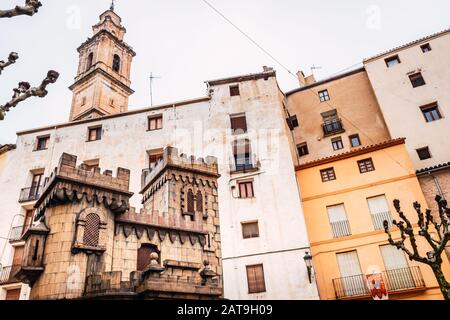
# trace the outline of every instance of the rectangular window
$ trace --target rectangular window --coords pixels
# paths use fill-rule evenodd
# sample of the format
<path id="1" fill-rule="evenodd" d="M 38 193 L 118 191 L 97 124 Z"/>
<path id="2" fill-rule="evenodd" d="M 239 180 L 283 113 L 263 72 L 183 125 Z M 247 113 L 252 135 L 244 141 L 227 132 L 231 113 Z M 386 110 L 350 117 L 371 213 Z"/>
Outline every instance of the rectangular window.
<path id="1" fill-rule="evenodd" d="M 387 200 L 385 195 L 375 196 L 376 197 L 367 198 L 367 202 L 374 227 L 375 230 L 384 230 L 384 220 L 388 221 L 388 226 L 391 227 L 392 225 L 392 219 L 390 211 Z"/>
<path id="2" fill-rule="evenodd" d="M 36 150 L 44 150 L 48 149 L 49 139 L 50 141 L 50 136 L 48 135 L 46 136 L 38 137 L 37 139 Z"/>
<path id="3" fill-rule="evenodd" d="M 361 269 L 359 260 L 358 255 L 356 250 L 348 252 L 335 254 L 336 256 L 341 276 L 339 283 L 339 294 L 344 297 L 357 296 L 369 294 L 367 287 L 365 276 L 363 274 Z"/>
<path id="4" fill-rule="evenodd" d="M 372 158 L 369 158 L 365 159 L 357 161 L 360 173 L 364 173 L 372 171 L 376 170 L 375 169 L 373 163 Z"/>
<path id="5" fill-rule="evenodd" d="M 254 197 L 253 182 L 254 181 L 246 181 L 244 182 L 238 182 L 239 192 L 239 197 L 242 198 L 252 198 Z"/>
<path id="6" fill-rule="evenodd" d="M 229 87 L 230 92 L 230 96 L 239 96 L 240 94 L 239 85 L 234 85 Z"/>
<path id="7" fill-rule="evenodd" d="M 385 60 L 386 66 L 389 68 L 401 63 L 401 62 L 398 55 L 395 56 L 391 57 L 390 57 L 386 59 Z"/>
<path id="8" fill-rule="evenodd" d="M 341 138 L 339 137 L 337 138 L 332 139 L 332 146 L 334 151 L 341 150 L 339 149 L 343 149 L 343 143 Z"/>
<path id="9" fill-rule="evenodd" d="M 325 169 L 321 170 L 320 169 L 321 179 L 322 177 L 322 182 L 326 182 L 328 181 L 335 180 L 336 178 L 335 174 L 334 169 L 333 167 Z"/>
<path id="10" fill-rule="evenodd" d="M 236 171 L 245 170 L 243 171 L 248 170 L 253 168 L 251 156 L 251 151 L 250 140 L 246 139 L 238 139 L 240 140 L 236 140 L 233 144 L 233 151 L 235 163 L 235 167 Z"/>
<path id="11" fill-rule="evenodd" d="M 344 204 L 338 204 L 340 205 L 335 205 L 327 207 L 327 210 L 331 228 L 334 239 L 335 238 L 351 235 L 351 232 L 345 209 Z"/>
<path id="12" fill-rule="evenodd" d="M 306 142 L 304 142 L 302 143 L 297 145 L 297 148 L 299 157 L 301 157 L 309 154 L 309 152 L 308 147 Z"/>
<path id="13" fill-rule="evenodd" d="M 150 168 L 154 167 L 159 160 L 163 158 L 163 154 L 161 153 L 157 154 L 149 154 L 149 168 Z"/>
<path id="14" fill-rule="evenodd" d="M 243 238 L 246 239 L 250 238 L 254 238 L 259 237 L 259 232 L 258 223 L 257 221 L 254 221 L 250 222 L 243 222 L 241 223 L 242 227 Z"/>
<path id="15" fill-rule="evenodd" d="M 152 116 L 148 118 L 148 131 L 150 131 L 162 129 L 163 123 L 163 116 L 161 115 L 157 115 L 159 116 Z"/>
<path id="16" fill-rule="evenodd" d="M 358 134 L 354 134 L 354 135 L 349 136 L 349 139 L 352 147 L 356 147 L 361 146 L 361 142 Z"/>
<path id="17" fill-rule="evenodd" d="M 254 265 L 246 266 L 247 274 L 248 290 L 250 294 L 253 293 L 257 293 L 264 292 L 266 291 L 263 266 L 264 265 L 260 264 L 258 265 Z"/>
<path id="18" fill-rule="evenodd" d="M 328 90 L 321 90 L 323 91 L 319 91 L 318 95 L 319 93 L 320 102 L 324 102 L 330 100 L 330 96 L 329 95 Z"/>
<path id="19" fill-rule="evenodd" d="M 430 44 L 428 43 L 425 44 L 420 46 L 421 49 L 423 53 L 426 53 L 432 50 Z"/>
<path id="20" fill-rule="evenodd" d="M 431 155 L 428 147 L 423 147 L 425 148 L 416 149 L 416 151 L 420 160 L 425 160 L 431 158 Z"/>
<path id="21" fill-rule="evenodd" d="M 442 118 L 442 116 L 439 110 L 437 103 L 434 103 L 429 105 L 420 107 L 426 121 L 426 122 L 430 122 L 438 120 Z"/>
<path id="22" fill-rule="evenodd" d="M 102 134 L 102 128 L 100 125 L 99 127 L 95 127 L 91 128 L 88 129 L 88 141 L 92 141 L 101 140 Z"/>
<path id="23" fill-rule="evenodd" d="M 296 116 L 297 115 L 293 115 L 286 119 L 288 125 L 290 129 L 290 130 L 294 130 L 294 128 L 299 126 L 298 120 Z"/>
<path id="24" fill-rule="evenodd" d="M 385 275 L 389 284 L 389 290 L 399 290 L 412 288 L 416 287 L 413 275 L 402 250 L 397 250 L 397 248 L 389 244 L 387 245 L 380 245 L 380 250 L 386 270 Z"/>
<path id="25" fill-rule="evenodd" d="M 411 83 L 413 87 L 414 88 L 425 85 L 426 84 L 424 79 L 421 73 L 419 72 L 420 73 L 416 73 L 409 76 Z"/>
<path id="26" fill-rule="evenodd" d="M 241 113 L 241 114 L 230 115 L 231 127 L 233 134 L 242 134 L 247 132 L 247 126 L 245 113 Z"/>
<path id="27" fill-rule="evenodd" d="M 93 170 L 99 167 L 99 159 L 94 159 L 92 160 L 88 160 L 83 162 L 83 164 L 86 170 L 89 171 L 95 171 Z"/>

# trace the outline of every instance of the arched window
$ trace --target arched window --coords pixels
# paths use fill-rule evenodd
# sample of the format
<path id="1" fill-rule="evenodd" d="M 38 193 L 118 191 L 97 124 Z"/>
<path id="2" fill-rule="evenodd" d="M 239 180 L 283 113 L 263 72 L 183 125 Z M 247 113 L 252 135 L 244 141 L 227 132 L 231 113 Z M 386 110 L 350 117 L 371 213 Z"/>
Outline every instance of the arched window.
<path id="1" fill-rule="evenodd" d="M 153 252 L 159 253 L 158 254 L 158 262 L 160 262 L 160 253 L 156 245 L 150 244 L 142 244 L 142 246 L 138 249 L 137 256 L 137 271 L 142 271 L 149 265 L 151 260 L 150 257 Z"/>
<path id="2" fill-rule="evenodd" d="M 92 52 L 88 55 L 86 67 L 86 71 L 87 71 L 92 67 L 93 61 L 93 54 Z"/>
<path id="3" fill-rule="evenodd" d="M 86 217 L 84 232 L 83 239 L 83 244 L 89 246 L 94 247 L 98 246 L 99 240 L 100 219 L 98 215 L 94 213 L 89 213 Z"/>
<path id="4" fill-rule="evenodd" d="M 199 191 L 201 190 L 197 191 L 196 208 L 198 212 L 203 212 L 203 199 L 201 191 Z"/>
<path id="5" fill-rule="evenodd" d="M 120 58 L 116 53 L 113 57 L 113 62 L 112 67 L 115 72 L 119 72 L 120 70 L 121 64 L 121 60 Z"/>
<path id="6" fill-rule="evenodd" d="M 195 212 L 194 203 L 194 195 L 192 190 L 190 188 L 187 195 L 187 212 L 189 213 L 193 213 Z"/>

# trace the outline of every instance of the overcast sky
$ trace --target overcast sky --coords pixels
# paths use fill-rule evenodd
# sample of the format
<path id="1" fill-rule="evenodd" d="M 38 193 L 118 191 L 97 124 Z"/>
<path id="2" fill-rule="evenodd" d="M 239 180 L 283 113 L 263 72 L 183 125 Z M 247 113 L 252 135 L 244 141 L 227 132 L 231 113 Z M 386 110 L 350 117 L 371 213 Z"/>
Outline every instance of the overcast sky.
<path id="1" fill-rule="evenodd" d="M 363 59 L 396 46 L 450 27 L 450 2 L 446 0 L 381 0 L 317 0 L 207 0 L 293 72 L 303 70 L 308 74 L 312 65 L 322 67 L 314 71 L 318 80 L 360 63 Z M 154 105 L 205 96 L 205 80 L 262 71 L 262 65 L 273 66 L 277 71 L 278 80 L 283 91 L 297 88 L 297 81 L 210 8 L 201 0 L 116 0 L 116 12 L 120 15 L 127 30 L 125 40 L 137 53 L 131 69 L 132 88 L 137 92 L 130 98 L 129 110 L 150 106 L 149 77 L 151 71 L 162 78 L 154 81 Z M 0 122 L 0 143 L 15 143 L 17 131 L 68 121 L 72 94 L 68 88 L 73 83 L 78 63 L 78 55 L 76 48 L 92 34 L 91 26 L 98 22 L 98 16 L 110 6 L 110 0 L 41 0 L 43 6 L 34 17 L 23 16 L 10 19 L 0 19 L 0 60 L 5 59 L 12 50 L 20 54 L 19 62 L 5 69 L 0 78 L 0 104 L 4 104 L 12 96 L 12 90 L 19 81 L 27 81 L 37 86 L 51 68 L 61 73 L 56 84 L 49 86 L 49 95 L 43 99 L 31 98 L 8 113 L 5 120 Z M 4 9 L 23 4 L 25 0 L 1 0 L 0 7 Z"/>

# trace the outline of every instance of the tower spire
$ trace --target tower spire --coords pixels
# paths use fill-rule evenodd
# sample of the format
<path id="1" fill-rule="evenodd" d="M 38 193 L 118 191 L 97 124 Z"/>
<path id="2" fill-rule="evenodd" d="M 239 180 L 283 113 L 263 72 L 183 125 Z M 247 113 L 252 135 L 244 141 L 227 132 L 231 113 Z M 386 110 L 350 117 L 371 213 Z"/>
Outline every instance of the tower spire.
<path id="1" fill-rule="evenodd" d="M 115 4 L 115 0 L 112 0 L 111 3 L 110 10 L 113 11 L 114 11 Z"/>

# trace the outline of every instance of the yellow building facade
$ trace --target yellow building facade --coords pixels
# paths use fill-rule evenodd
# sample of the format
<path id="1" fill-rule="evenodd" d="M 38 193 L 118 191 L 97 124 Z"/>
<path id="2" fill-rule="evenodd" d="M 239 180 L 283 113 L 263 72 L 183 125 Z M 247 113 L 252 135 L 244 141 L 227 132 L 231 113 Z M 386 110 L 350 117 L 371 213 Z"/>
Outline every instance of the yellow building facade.
<path id="1" fill-rule="evenodd" d="M 425 207 L 426 202 L 404 144 L 404 139 L 396 139 L 372 146 L 362 147 L 344 154 L 311 162 L 297 167 L 297 175 L 301 192 L 308 232 L 310 239 L 315 273 L 321 299 L 358 299 L 371 298 L 365 282 L 366 270 L 373 265 L 378 266 L 383 272 L 390 299 L 443 299 L 431 268 L 423 264 L 408 260 L 402 252 L 389 245 L 382 224 L 383 219 L 399 219 L 392 203 L 394 199 L 400 199 L 403 211 L 413 224 L 417 222 L 417 215 L 412 205 L 416 200 Z M 372 159 L 374 170 L 362 174 L 357 161 Z M 335 179 L 323 183 L 320 170 L 334 168 Z M 431 249 L 419 238 L 419 252 L 423 255 Z M 448 260 L 444 259 L 444 273 L 450 274 Z M 400 239 L 400 233 L 392 227 L 394 240 Z"/>

